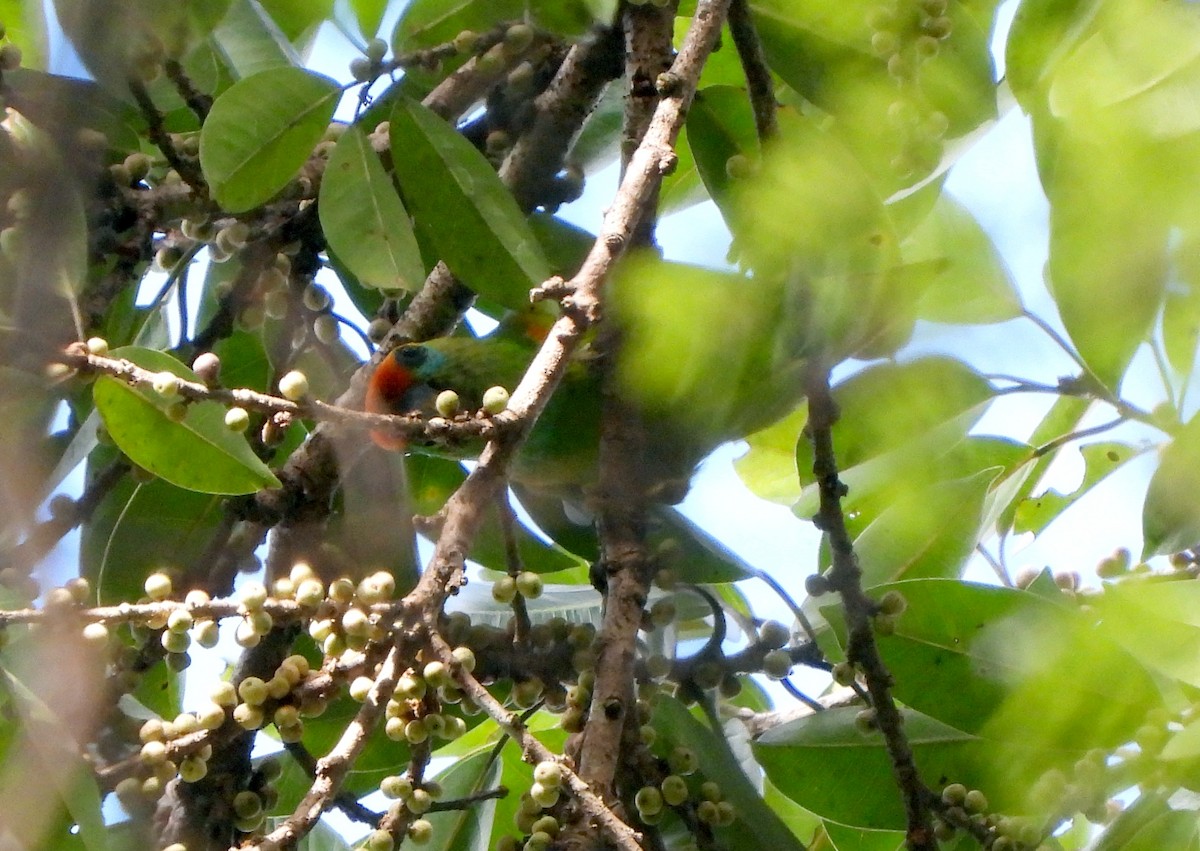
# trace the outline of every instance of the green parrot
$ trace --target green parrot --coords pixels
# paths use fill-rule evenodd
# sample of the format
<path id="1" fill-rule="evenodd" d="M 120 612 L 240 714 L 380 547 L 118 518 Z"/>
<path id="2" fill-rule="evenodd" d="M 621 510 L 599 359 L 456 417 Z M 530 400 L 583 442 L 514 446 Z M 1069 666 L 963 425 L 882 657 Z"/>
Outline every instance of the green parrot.
<path id="1" fill-rule="evenodd" d="M 621 328 L 622 345 L 613 368 L 619 392 L 641 416 L 647 433 L 646 479 L 657 502 L 680 502 L 697 464 L 721 443 L 748 435 L 790 412 L 801 399 L 803 357 L 778 331 L 785 317 L 774 294 L 742 276 L 654 261 L 634 262 L 610 286 L 611 317 Z M 482 338 L 450 337 L 402 346 L 388 355 L 371 377 L 366 398 L 366 410 L 379 413 L 434 412 L 434 400 L 444 389 L 456 391 L 465 410 L 479 410 L 486 389 L 498 385 L 513 390 L 529 365 L 538 336 L 520 317 Z M 602 380 L 586 345 L 569 369 L 509 470 L 513 483 L 524 490 L 555 496 L 582 506 L 597 482 Z M 378 431 L 371 438 L 384 448 L 425 450 Z M 440 447 L 431 453 L 449 454 Z"/>

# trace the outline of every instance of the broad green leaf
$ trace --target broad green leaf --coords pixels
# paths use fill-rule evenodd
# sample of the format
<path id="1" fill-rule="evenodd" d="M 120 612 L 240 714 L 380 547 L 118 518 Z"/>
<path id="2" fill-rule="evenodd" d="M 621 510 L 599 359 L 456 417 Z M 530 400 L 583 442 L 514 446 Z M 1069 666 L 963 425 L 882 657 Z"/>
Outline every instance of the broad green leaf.
<path id="1" fill-rule="evenodd" d="M 408 215 L 390 179 L 367 137 L 360 127 L 353 125 L 343 133 L 330 157 L 321 183 L 318 208 L 322 227 L 330 248 L 362 284 L 389 291 L 404 290 L 415 292 L 424 282 L 425 270 Z"/>
<path id="2" fill-rule="evenodd" d="M 903 804 L 881 734 L 862 734 L 854 724 L 858 708 L 846 707 L 826 710 L 773 728 L 756 739 L 753 749 L 769 780 L 797 804 L 829 821 L 852 827 L 876 830 L 905 830 L 906 824 Z M 905 729 L 922 780 L 932 789 L 957 781 L 984 791 L 992 807 L 1007 814 L 1024 812 L 1026 785 L 1038 776 L 1018 768 L 1038 762 L 1031 747 L 1016 743 L 1000 743 L 964 733 L 912 709 L 904 709 Z"/>
<path id="3" fill-rule="evenodd" d="M 451 41 L 462 31 L 485 32 L 501 22 L 521 18 L 525 11 L 524 0 L 423 0 L 413 0 L 405 9 L 392 36 L 392 45 L 397 54 L 430 47 Z"/>
<path id="4" fill-rule="evenodd" d="M 1131 579 L 1106 586 L 1095 600 L 1096 609 L 1102 618 L 1105 628 L 1117 641 L 1146 666 L 1187 684 L 1200 687 L 1200 620 L 1197 616 L 1200 604 L 1200 594 L 1191 582 L 1175 581 L 1152 582 Z"/>
<path id="5" fill-rule="evenodd" d="M 495 799 L 489 799 L 461 809 L 427 815 L 435 830 L 427 847 L 436 851 L 470 851 L 488 847 L 488 840 L 492 832 L 496 808 Z M 457 761 L 435 778 L 443 787 L 445 800 L 458 799 L 495 788 L 498 784 L 502 771 L 501 761 L 492 754 L 493 748 L 488 747 Z"/>
<path id="6" fill-rule="evenodd" d="M 872 585 L 894 580 L 930 577 L 949 578 L 956 577 L 977 543 L 986 493 L 1000 471 L 992 468 L 966 478 L 939 482 L 910 494 L 885 508 L 855 539 L 854 546 L 866 584 Z"/>
<path id="7" fill-rule="evenodd" d="M 139 484 L 126 476 L 111 489 L 84 525 L 80 547 L 80 562 L 83 575 L 90 580 L 102 605 L 140 598 L 145 577 L 159 568 L 170 566 L 186 571 L 206 552 L 223 516 L 221 500 L 213 495 L 180 488 L 162 479 Z M 110 461 L 97 461 L 92 473 L 106 465 Z M 104 452 L 104 459 L 116 454 Z"/>
<path id="8" fill-rule="evenodd" d="M 232 0 L 228 13 L 213 33 L 213 44 L 238 79 L 246 79 L 269 69 L 297 67 L 302 64 L 287 36 L 255 0 Z M 259 104 L 264 105 L 270 102 L 271 98 L 263 98 Z"/>
<path id="9" fill-rule="evenodd" d="M 295 42 L 305 35 L 311 33 L 326 19 L 332 14 L 334 4 L 333 0 L 259 0 L 264 11 L 289 42 Z"/>
<path id="10" fill-rule="evenodd" d="M 1180 551 L 1200 543 L 1200 494 L 1195 473 L 1200 463 L 1200 415 L 1196 415 L 1175 435 L 1173 440 L 1162 450 L 1159 464 L 1151 478 L 1142 512 L 1143 544 L 1143 557 Z"/>
<path id="11" fill-rule="evenodd" d="M 965 414 L 973 416 L 967 427 L 983 414 L 983 406 L 991 399 L 991 390 L 985 379 L 961 361 L 943 357 L 928 357 L 906 363 L 883 363 L 864 369 L 837 385 L 833 394 L 841 414 L 834 428 L 834 445 L 840 468 L 847 469 L 925 435 L 930 431 Z M 806 441 L 798 444 L 798 469 L 806 479 L 812 475 L 811 445 Z"/>
<path id="12" fill-rule="evenodd" d="M 941 194 L 932 212 L 905 239 L 901 246 L 906 262 L 936 261 L 927 267 L 931 278 L 924 286 L 919 309 L 922 318 L 940 322 L 978 324 L 999 322 L 1020 317 L 1022 307 L 1006 267 L 991 241 L 970 212 L 949 195 Z"/>
<path id="13" fill-rule="evenodd" d="M 958 729 L 992 739 L 1046 750 L 1082 751 L 1097 747 L 1110 749 L 1129 740 L 1149 710 L 1162 704 L 1160 695 L 1147 671 L 1118 643 L 1116 635 L 1063 606 L 1029 593 L 997 587 L 945 580 L 916 580 L 873 589 L 874 594 L 893 588 L 904 594 L 909 606 L 899 618 L 893 635 L 878 637 L 880 650 L 895 680 L 895 697 L 910 706 Z M 1110 687 L 1115 681 L 1123 684 L 1117 693 Z"/>
<path id="14" fill-rule="evenodd" d="M 1169 832 L 1178 816 L 1185 816 L 1195 830 L 1195 814 L 1171 810 L 1162 794 L 1157 792 L 1149 792 L 1138 796 L 1134 802 L 1120 813 L 1099 838 L 1092 851 L 1156 851 L 1167 848 L 1194 851 L 1194 846 L 1190 845 L 1185 830 L 1176 839 L 1179 843 L 1170 842 L 1159 844 L 1168 837 L 1158 833 L 1166 828 Z"/>
<path id="15" fill-rule="evenodd" d="M 844 826 L 832 821 L 826 821 L 824 825 L 826 835 L 836 851 L 897 851 L 904 846 L 904 833 L 896 831 L 867 830 Z"/>
<path id="16" fill-rule="evenodd" d="M 720 785 L 724 798 L 734 805 L 738 818 L 732 826 L 714 829 L 716 838 L 731 851 L 751 851 L 755 849 L 774 849 L 799 851 L 802 847 L 791 831 L 766 804 L 757 788 L 746 775 L 725 741 L 721 730 L 713 731 L 694 717 L 681 702 L 672 697 L 662 696 L 655 703 L 651 723 L 659 734 L 653 747 L 656 753 L 668 754 L 674 747 L 689 747 L 699 757 L 699 771 L 687 779 L 694 795 L 703 781 L 712 780 Z"/>
<path id="17" fill-rule="evenodd" d="M 388 5 L 388 0 L 349 0 L 360 34 L 366 39 L 371 39 L 377 34 Z"/>
<path id="18" fill-rule="evenodd" d="M 175 400 L 166 399 L 149 388 L 132 386 L 116 379 L 102 377 L 97 380 L 94 390 L 95 403 L 114 442 L 138 465 L 173 484 L 188 490 L 218 494 L 246 494 L 267 487 L 279 487 L 280 483 L 262 461 L 255 456 L 244 436 L 230 431 L 224 424 L 225 407 L 213 402 L 191 404 L 183 422 L 175 422 L 167 416 L 167 409 Z M 192 371 L 169 356 L 152 350 L 128 347 L 112 351 L 112 356 L 127 359 L 147 369 L 170 372 L 191 381 L 198 380 Z"/>
<path id="19" fill-rule="evenodd" d="M 1030 445 L 1037 447 L 1074 430 L 1092 404 L 1088 399 L 1072 396 L 1060 396 L 1035 429 L 1030 439 Z M 1002 535 L 1008 534 L 1012 529 L 1017 508 L 1022 500 L 1030 496 L 1052 461 L 1057 457 L 1057 453 L 1046 453 L 1037 457 L 1032 468 L 1028 470 L 1023 483 L 997 521 L 997 531 Z"/>
<path id="20" fill-rule="evenodd" d="M 805 439 L 801 433 L 808 419 L 807 403 L 803 403 L 794 412 L 764 429 L 749 435 L 746 439 L 748 451 L 734 461 L 734 468 L 743 482 L 757 497 L 790 506 L 798 501 L 801 495 L 801 476 L 797 468 L 797 444 Z M 811 471 L 805 471 L 805 478 L 809 477 Z"/>
<path id="21" fill-rule="evenodd" d="M 1192 134 L 1200 129 L 1200 102 L 1195 91 L 1200 82 L 1200 20 L 1190 8 L 1175 5 L 1125 1 L 1106 4 L 1088 32 L 1058 63 L 1047 95 L 1051 114 L 1069 121 L 1078 115 L 1087 120 L 1098 110 L 1107 110 L 1151 138 L 1162 139 Z"/>
<path id="22" fill-rule="evenodd" d="M 332 80 L 297 68 L 274 68 L 241 80 L 217 98 L 201 133 L 200 162 L 218 203 L 231 212 L 247 211 L 269 200 L 294 177 L 326 130 L 342 91 Z"/>
<path id="23" fill-rule="evenodd" d="M 1186 231 L 1172 251 L 1173 280 L 1166 293 L 1162 315 L 1162 330 L 1163 350 L 1171 366 L 1185 388 L 1193 373 L 1200 336 L 1200 230 L 1193 228 Z"/>
<path id="24" fill-rule="evenodd" d="M 697 92 L 687 117 L 688 145 L 694 156 L 696 167 L 710 196 L 721 206 L 727 199 L 727 187 L 731 179 L 729 161 L 736 155 L 744 159 L 746 169 L 756 169 L 759 158 L 759 145 L 753 112 L 745 89 L 731 86 L 710 86 Z"/>
<path id="25" fill-rule="evenodd" d="M 1163 179 L 1157 170 L 1169 166 L 1165 157 L 1146 157 L 1137 150 L 1145 142 L 1132 133 L 1098 131 L 1091 125 L 1101 117 L 1095 115 L 1084 129 L 1091 138 L 1085 138 L 1072 128 L 1061 134 L 1053 165 L 1053 180 L 1046 189 L 1051 203 L 1051 238 L 1048 283 L 1065 326 L 1082 359 L 1107 388 L 1116 389 L 1137 348 L 1147 339 L 1161 308 L 1167 285 L 1167 245 L 1170 213 L 1159 184 Z M 1128 217 L 1129 204 L 1137 205 L 1139 216 Z"/>
<path id="26" fill-rule="evenodd" d="M 421 105 L 401 98 L 391 113 L 390 128 L 393 163 L 402 194 L 417 226 L 454 273 L 479 294 L 518 311 L 528 305 L 528 290 L 546 279 L 549 265 L 517 204 L 482 154 L 451 126 Z"/>
<path id="27" fill-rule="evenodd" d="M 393 741 L 386 736 L 381 723 L 373 729 L 359 757 L 348 774 L 343 788 L 357 795 L 364 795 L 377 790 L 380 783 L 385 776 L 398 773 L 398 769 L 407 764 L 411 754 L 408 741 Z M 318 717 L 304 719 L 303 744 L 310 753 L 319 758 L 328 753 L 340 739 L 347 725 L 356 715 L 362 705 L 343 693 L 330 702 L 326 711 Z"/>
<path id="28" fill-rule="evenodd" d="M 1031 532 L 1039 534 L 1067 509 L 1099 483 L 1126 462 L 1136 457 L 1138 453 L 1134 448 L 1124 443 L 1108 441 L 1088 444 L 1079 448 L 1085 467 L 1083 480 L 1075 490 L 1065 494 L 1054 489 L 1049 489 L 1036 496 L 1027 497 L 1018 503 L 1014 519 L 1013 531 L 1017 533 Z"/>

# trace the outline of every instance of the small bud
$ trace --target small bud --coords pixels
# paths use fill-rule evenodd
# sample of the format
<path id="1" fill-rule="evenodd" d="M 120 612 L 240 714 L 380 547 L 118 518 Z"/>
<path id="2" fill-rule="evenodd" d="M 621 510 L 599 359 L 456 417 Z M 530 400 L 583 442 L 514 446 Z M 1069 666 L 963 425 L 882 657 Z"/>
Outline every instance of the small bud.
<path id="1" fill-rule="evenodd" d="M 279 379 L 279 390 L 281 395 L 288 400 L 297 402 L 305 398 L 309 392 L 309 383 L 305 373 L 293 369 Z"/>
<path id="2" fill-rule="evenodd" d="M 509 393 L 505 388 L 498 386 L 494 386 L 486 390 L 482 398 L 482 407 L 485 412 L 492 415 L 501 413 L 507 408 L 509 400 Z"/>
<path id="3" fill-rule="evenodd" d="M 237 433 L 243 432 L 249 427 L 250 419 L 249 413 L 243 408 L 239 407 L 232 407 L 226 413 L 224 419 L 224 423 L 229 430 Z"/>
<path id="4" fill-rule="evenodd" d="M 436 397 L 435 406 L 437 411 L 442 417 L 451 418 L 458 412 L 460 405 L 460 399 L 458 394 L 452 390 L 444 390 Z"/>

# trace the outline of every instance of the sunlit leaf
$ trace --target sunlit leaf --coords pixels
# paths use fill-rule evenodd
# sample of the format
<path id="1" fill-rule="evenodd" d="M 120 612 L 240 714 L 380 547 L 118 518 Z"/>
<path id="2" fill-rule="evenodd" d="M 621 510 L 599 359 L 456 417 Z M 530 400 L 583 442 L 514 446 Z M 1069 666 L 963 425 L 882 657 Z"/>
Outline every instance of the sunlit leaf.
<path id="1" fill-rule="evenodd" d="M 201 132 L 200 162 L 217 201 L 231 213 L 248 210 L 270 199 L 294 177 L 326 130 L 340 96 L 340 88 L 331 80 L 298 68 L 277 68 L 264 71 L 240 81 L 217 98 Z"/>
<path id="2" fill-rule="evenodd" d="M 250 493 L 265 487 L 280 487 L 279 482 L 262 461 L 255 456 L 244 436 L 230 431 L 224 424 L 225 408 L 214 401 L 189 404 L 185 420 L 177 422 L 167 415 L 167 409 L 178 400 L 165 398 L 150 388 L 133 386 L 115 379 L 103 377 L 96 381 L 94 397 L 108 432 L 118 446 L 138 465 L 180 487 L 205 493 L 232 494 Z M 114 357 L 126 358 L 144 368 L 156 371 L 167 371 L 191 381 L 198 380 L 192 371 L 170 356 L 151 350 L 128 347 L 111 352 Z"/>
<path id="3" fill-rule="evenodd" d="M 907 236 L 902 244 L 905 260 L 910 263 L 924 260 L 937 261 L 928 267 L 931 278 L 924 286 L 920 306 L 920 316 L 933 321 L 982 324 L 1005 321 L 1021 315 L 1021 304 L 1004 263 L 987 235 L 968 211 L 950 196 L 941 194 L 933 210 L 916 229 Z"/>
<path id="4" fill-rule="evenodd" d="M 735 469 L 746 486 L 758 497 L 790 506 L 799 500 L 801 493 L 801 477 L 797 467 L 797 443 L 804 440 L 801 432 L 808 419 L 807 404 L 802 404 L 797 410 L 774 424 L 747 437 L 748 451 L 734 462 Z"/>
<path id="5" fill-rule="evenodd" d="M 1099 442 L 1082 446 L 1078 451 L 1083 458 L 1085 467 L 1083 480 L 1075 490 L 1065 494 L 1054 489 L 1049 489 L 1038 495 L 1025 498 L 1017 505 L 1013 529 L 1015 533 L 1032 532 L 1039 534 L 1055 519 L 1109 475 L 1126 462 L 1136 457 L 1138 453 L 1129 445 L 1118 442 Z"/>
<path id="6" fill-rule="evenodd" d="M 351 125 L 342 135 L 329 159 L 321 184 L 318 209 L 324 232 L 330 248 L 362 284 L 386 290 L 417 290 L 424 282 L 425 272 L 419 249 L 406 210 L 366 135 L 357 125 Z"/>
<path id="7" fill-rule="evenodd" d="M 1105 628 L 1118 642 L 1145 665 L 1170 677 L 1200 687 L 1200 620 L 1197 616 L 1200 595 L 1190 582 L 1144 582 L 1130 580 L 1106 586 L 1103 594 L 1096 598 L 1096 607 L 1103 620 Z"/>
<path id="8" fill-rule="evenodd" d="M 698 91 L 688 113 L 689 145 L 695 158 L 696 166 L 709 194 L 720 204 L 725 198 L 731 170 L 736 174 L 738 167 L 751 171 L 758 166 L 759 148 L 754 116 L 746 89 L 729 86 L 711 86 Z M 740 156 L 743 160 L 730 165 L 730 157 Z"/>
<path id="9" fill-rule="evenodd" d="M 301 63 L 287 36 L 270 17 L 262 6 L 252 0 L 232 0 L 228 13 L 213 35 L 214 44 L 237 78 L 246 79 L 266 70 L 297 66 Z M 268 97 L 259 102 L 264 104 L 270 101 Z"/>
<path id="10" fill-rule="evenodd" d="M 1144 556 L 1182 551 L 1200 542 L 1200 488 L 1196 487 L 1195 471 L 1200 463 L 1200 415 L 1196 415 L 1178 432 L 1162 452 L 1158 466 L 1151 478 L 1142 513 L 1142 525 L 1144 540 Z"/>

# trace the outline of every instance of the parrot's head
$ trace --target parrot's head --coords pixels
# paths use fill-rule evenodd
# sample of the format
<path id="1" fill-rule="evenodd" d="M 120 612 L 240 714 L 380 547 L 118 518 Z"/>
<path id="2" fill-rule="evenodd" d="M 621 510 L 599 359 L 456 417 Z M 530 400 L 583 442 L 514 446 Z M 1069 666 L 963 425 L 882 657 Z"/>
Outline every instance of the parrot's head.
<path id="1" fill-rule="evenodd" d="M 414 411 L 420 411 L 429 406 L 435 393 L 428 380 L 443 366 L 440 362 L 445 360 L 444 354 L 429 347 L 417 344 L 407 344 L 389 353 L 375 370 L 369 381 L 364 406 L 367 412 L 382 414 L 402 414 Z M 377 430 L 371 432 L 371 439 L 382 448 L 401 451 L 406 445 L 405 439 Z"/>

